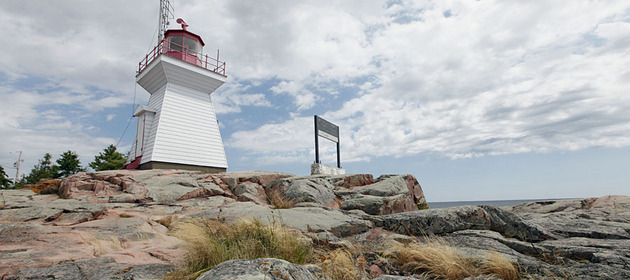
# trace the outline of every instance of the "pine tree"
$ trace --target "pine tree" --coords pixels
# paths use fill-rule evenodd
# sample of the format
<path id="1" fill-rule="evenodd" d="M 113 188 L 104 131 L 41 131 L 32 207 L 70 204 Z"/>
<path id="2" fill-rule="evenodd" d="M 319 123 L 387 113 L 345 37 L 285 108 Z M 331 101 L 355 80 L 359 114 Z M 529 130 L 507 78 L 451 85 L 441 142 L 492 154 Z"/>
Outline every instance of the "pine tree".
<path id="1" fill-rule="evenodd" d="M 13 183 L 8 177 L 3 167 L 1 165 L 0 168 L 0 188 L 11 188 Z"/>
<path id="2" fill-rule="evenodd" d="M 55 170 L 57 166 L 53 166 L 51 161 L 52 157 L 50 153 L 46 153 L 42 159 L 38 161 L 38 164 L 36 164 L 28 175 L 20 180 L 20 185 L 25 184 L 33 184 L 38 183 L 40 179 L 51 178 L 58 178 L 57 173 Z"/>
<path id="3" fill-rule="evenodd" d="M 85 168 L 81 167 L 81 164 L 78 156 L 75 152 L 68 150 L 60 155 L 60 158 L 56 161 L 59 166 L 55 166 L 57 178 L 64 177 L 75 174 L 79 172 L 85 171 Z"/>
<path id="4" fill-rule="evenodd" d="M 111 144 L 106 148 L 98 155 L 96 155 L 94 161 L 89 164 L 90 167 L 97 171 L 121 169 L 126 162 L 126 157 L 122 153 L 118 152 L 116 147 L 112 144 Z"/>

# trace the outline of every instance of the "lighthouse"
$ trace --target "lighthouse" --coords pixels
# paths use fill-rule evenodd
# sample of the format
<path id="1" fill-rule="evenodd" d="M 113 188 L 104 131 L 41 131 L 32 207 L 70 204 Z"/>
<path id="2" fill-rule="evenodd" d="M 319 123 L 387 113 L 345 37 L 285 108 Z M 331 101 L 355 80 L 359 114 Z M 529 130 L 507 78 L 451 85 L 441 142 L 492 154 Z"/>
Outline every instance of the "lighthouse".
<path id="1" fill-rule="evenodd" d="M 218 51 L 216 59 L 203 53 L 204 42 L 200 36 L 187 30 L 188 25 L 180 18 L 176 22 L 181 24 L 181 29 L 170 29 L 161 34 L 159 43 L 139 63 L 136 80 L 139 85 L 151 94 L 147 105 L 138 105 L 133 114 L 138 122 L 135 141 L 129 154 L 128 163 L 124 168 L 129 169 L 177 169 L 198 170 L 210 173 L 225 172 L 228 166 L 218 122 L 213 107 L 211 94 L 226 81 L 225 62 L 218 61 Z"/>

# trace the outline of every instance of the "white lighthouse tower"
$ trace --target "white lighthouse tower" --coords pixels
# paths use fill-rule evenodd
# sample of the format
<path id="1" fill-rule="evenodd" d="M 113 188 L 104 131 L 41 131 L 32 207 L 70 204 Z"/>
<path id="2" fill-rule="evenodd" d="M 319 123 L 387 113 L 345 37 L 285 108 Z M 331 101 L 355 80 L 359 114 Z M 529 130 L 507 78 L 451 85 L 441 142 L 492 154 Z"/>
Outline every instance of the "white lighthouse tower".
<path id="1" fill-rule="evenodd" d="M 156 47 L 140 62 L 136 82 L 151 94 L 147 106 L 139 105 L 133 115 L 138 118 L 137 134 L 128 158 L 126 169 L 178 169 L 199 170 L 213 173 L 226 171 L 228 165 L 218 124 L 211 100 L 211 94 L 226 81 L 225 63 L 202 53 L 204 43 L 201 37 L 187 30 L 187 25 L 183 20 L 177 19 L 183 29 L 170 29 L 166 31 Z"/>

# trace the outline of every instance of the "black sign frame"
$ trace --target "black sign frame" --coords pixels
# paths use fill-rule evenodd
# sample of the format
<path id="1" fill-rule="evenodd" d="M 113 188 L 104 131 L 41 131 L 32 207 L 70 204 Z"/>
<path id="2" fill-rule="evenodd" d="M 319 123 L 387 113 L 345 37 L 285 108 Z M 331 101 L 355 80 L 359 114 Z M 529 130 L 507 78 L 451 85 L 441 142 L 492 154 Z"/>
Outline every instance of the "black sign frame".
<path id="1" fill-rule="evenodd" d="M 321 163 L 319 157 L 319 136 L 336 143 L 337 149 L 337 167 L 341 169 L 340 152 L 340 147 L 339 126 L 335 125 L 332 123 L 316 115 L 314 117 L 315 141 L 315 163 Z"/>

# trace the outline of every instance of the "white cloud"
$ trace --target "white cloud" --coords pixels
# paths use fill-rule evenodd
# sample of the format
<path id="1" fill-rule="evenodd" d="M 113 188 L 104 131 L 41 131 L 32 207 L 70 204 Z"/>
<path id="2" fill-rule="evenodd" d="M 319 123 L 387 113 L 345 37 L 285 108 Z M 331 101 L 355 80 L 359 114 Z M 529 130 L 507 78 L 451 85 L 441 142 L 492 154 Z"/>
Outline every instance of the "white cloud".
<path id="1" fill-rule="evenodd" d="M 281 124 L 266 124 L 252 131 L 239 131 L 232 134 L 227 144 L 231 147 L 237 148 L 253 152 L 269 151 L 280 152 L 307 151 L 311 148 L 313 139 L 304 137 L 312 132 L 312 118 L 304 117 L 291 119 Z"/>
<path id="2" fill-rule="evenodd" d="M 245 93 L 250 90 L 250 86 L 245 86 L 237 81 L 233 81 L 224 85 L 218 90 L 211 95 L 212 100 L 215 111 L 218 114 L 233 113 L 237 113 L 241 112 L 241 107 L 245 106 L 268 107 L 272 106 L 263 93 Z"/>
<path id="3" fill-rule="evenodd" d="M 206 54 L 221 48 L 221 59 L 227 61 L 228 82 L 212 95 L 216 112 L 237 114 L 249 106 L 270 107 L 269 94 L 290 98 L 289 119 L 263 124 L 257 129 L 233 133 L 225 144 L 248 153 L 247 157 L 279 162 L 299 161 L 312 156 L 312 116 L 303 116 L 316 110 L 326 118 L 340 125 L 344 161 L 360 161 L 382 156 L 402 156 L 431 153 L 457 158 L 510 153 L 576 150 L 591 147 L 630 146 L 629 87 L 630 5 L 625 1 L 559 3 L 555 2 L 446 1 L 405 1 L 389 3 L 358 1 L 275 1 L 261 5 L 255 2 L 214 0 L 175 2 L 176 16 L 183 16 L 190 25 L 189 29 L 204 37 Z M 4 167 L 11 161 L 5 153 L 18 149 L 35 151 L 33 160 L 42 156 L 46 146 L 60 153 L 70 144 L 78 147 L 80 153 L 96 153 L 112 139 L 94 137 L 95 125 L 83 122 L 80 117 L 101 113 L 101 119 L 113 120 L 106 109 L 129 105 L 133 99 L 131 88 L 138 61 L 155 42 L 150 35 L 155 29 L 157 4 L 120 0 L 96 4 L 91 2 L 9 1 L 0 4 L 0 36 L 6 39 L 0 57 L 0 96 L 7 104 L 0 108 Z M 322 151 L 328 160 L 333 152 L 325 146 Z M 137 102 L 145 102 L 147 94 L 137 94 Z M 260 120 L 244 120 L 250 127 Z M 326 102 L 335 104 L 335 109 L 323 107 Z M 263 85 L 274 85 L 266 91 Z"/>
<path id="4" fill-rule="evenodd" d="M 312 108 L 316 102 L 319 98 L 315 94 L 309 90 L 304 88 L 304 86 L 296 82 L 292 81 L 287 82 L 283 81 L 274 86 L 270 90 L 277 94 L 288 94 L 294 98 L 294 103 L 299 111 Z"/>
<path id="5" fill-rule="evenodd" d="M 630 145 L 630 115 L 622 113 L 630 110 L 630 98 L 627 94 L 630 85 L 627 50 L 630 45 L 627 22 L 619 20 L 619 12 L 628 11 L 627 4 L 620 2 L 609 5 L 586 3 L 569 7 L 546 3 L 522 3 L 517 5 L 486 1 L 459 3 L 453 6 L 440 2 L 430 5 L 414 20 L 398 22 L 401 10 L 392 11 L 392 22 L 378 26 L 368 45 L 358 36 L 351 37 L 364 50 L 352 58 L 365 60 L 353 64 L 358 68 L 367 61 L 378 62 L 369 67 L 373 82 L 363 84 L 356 89 L 362 96 L 346 101 L 341 109 L 325 114 L 341 126 L 345 161 L 363 160 L 381 156 L 406 156 L 426 152 L 444 155 L 455 158 L 513 153 L 584 149 L 591 147 L 621 147 Z M 311 139 L 313 131 L 300 130 L 290 134 L 258 139 L 249 143 L 239 142 L 238 147 L 258 153 L 262 156 L 306 149 L 306 145 L 273 145 L 289 139 Z M 292 94 L 298 100 L 300 91 L 308 84 L 304 78 L 280 82 L 272 91 Z M 298 118 L 273 125 L 274 131 L 292 131 Z M 235 132 L 239 139 L 247 139 L 253 135 L 265 135 L 265 130 Z M 312 66 L 309 76 L 315 83 L 322 82 L 320 68 Z M 447 8 L 453 15 L 447 18 L 443 16 Z M 360 77 L 366 73 L 356 72 L 353 76 Z M 348 79 L 340 74 L 339 80 Z"/>

